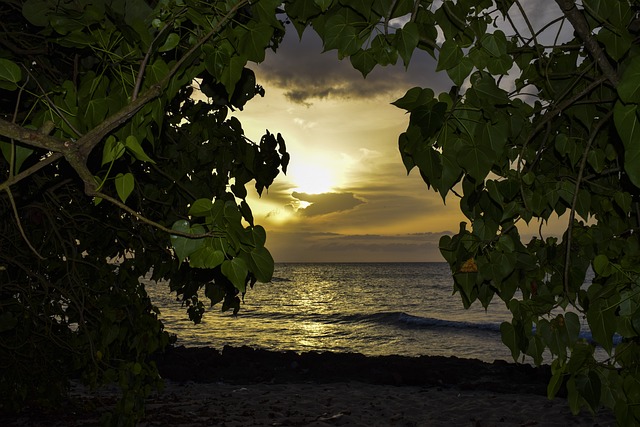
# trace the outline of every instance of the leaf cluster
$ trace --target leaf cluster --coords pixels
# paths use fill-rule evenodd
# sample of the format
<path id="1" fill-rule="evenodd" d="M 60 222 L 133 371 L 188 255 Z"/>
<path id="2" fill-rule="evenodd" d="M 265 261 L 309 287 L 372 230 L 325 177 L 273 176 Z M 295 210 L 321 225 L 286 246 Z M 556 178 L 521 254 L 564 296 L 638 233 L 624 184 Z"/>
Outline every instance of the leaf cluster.
<path id="1" fill-rule="evenodd" d="M 428 187 L 440 194 L 444 202 L 455 196 L 472 229 L 463 222 L 458 233 L 441 238 L 440 248 L 453 273 L 454 287 L 466 308 L 478 300 L 485 308 L 498 295 L 514 316 L 501 327 L 503 341 L 510 349 L 515 360 L 525 356 L 540 364 L 544 354 L 552 354 L 554 375 L 548 389 L 552 397 L 564 382 L 573 412 L 584 406 L 595 412 L 601 405 L 614 409 L 621 426 L 640 423 L 638 362 L 640 358 L 640 270 L 638 266 L 640 219 L 639 92 L 640 87 L 637 2 L 624 0 L 555 1 L 556 16 L 537 30 L 520 1 L 404 1 L 366 0 L 351 2 L 337 1 L 286 2 L 285 9 L 300 33 L 309 25 L 322 37 L 326 50 L 334 49 L 365 76 L 377 65 L 394 64 L 399 56 L 406 66 L 415 50 L 425 51 L 437 61 L 437 71 L 445 72 L 454 84 L 449 92 L 436 95 L 430 88 L 413 87 L 393 104 L 409 113 L 409 125 L 397 140 L 406 172 L 417 169 Z M 550 222 L 567 224 L 562 237 L 545 231 Z M 601 346 L 610 358 L 596 361 L 594 347 Z M 528 241 L 522 236 L 537 224 L 538 234 Z M 590 269 L 596 277 L 584 283 Z M 569 37 L 563 29 L 569 27 L 574 31 Z M 516 16 L 524 17 L 519 25 Z"/>
<path id="2" fill-rule="evenodd" d="M 115 414 L 104 422 L 131 425 L 144 414 L 144 397 L 161 382 L 151 356 L 171 342 L 139 279 L 167 280 L 194 322 L 199 322 L 205 310 L 200 296 L 237 313 L 247 285 L 270 281 L 274 262 L 266 246 L 265 230 L 254 222 L 246 197 L 249 183 L 261 194 L 287 166 L 289 158 L 283 136 L 267 132 L 258 143 L 247 138 L 238 119 L 228 114 L 264 91 L 246 64 L 263 60 L 267 49 L 276 49 L 283 34 L 277 1 L 222 1 L 209 4 L 197 1 L 165 0 L 158 1 L 96 0 L 91 1 L 18 0 L 0 4 L 0 19 L 4 33 L 0 38 L 0 275 L 0 393 L 3 406 L 17 409 L 31 401 L 53 402 L 65 393 L 69 377 L 80 376 L 92 386 L 119 383 L 123 393 Z"/>

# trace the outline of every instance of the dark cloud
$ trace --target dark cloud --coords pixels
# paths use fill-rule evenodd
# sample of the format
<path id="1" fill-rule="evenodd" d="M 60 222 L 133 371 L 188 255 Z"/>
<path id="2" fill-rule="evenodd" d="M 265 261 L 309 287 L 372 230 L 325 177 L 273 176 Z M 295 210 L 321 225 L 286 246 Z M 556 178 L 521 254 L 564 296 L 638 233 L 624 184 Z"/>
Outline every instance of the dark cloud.
<path id="1" fill-rule="evenodd" d="M 323 50 L 322 43 L 318 36 L 311 29 L 305 32 L 301 41 L 292 27 L 288 28 L 285 39 L 276 53 L 269 54 L 264 62 L 253 67 L 259 80 L 284 89 L 288 98 L 296 103 L 308 103 L 314 99 L 337 98 L 371 98 L 392 93 L 396 96 L 400 96 L 408 89 L 414 86 L 428 86 L 441 91 L 448 91 L 451 83 L 445 73 L 435 73 L 435 60 L 422 51 L 415 51 L 410 67 L 406 70 L 400 59 L 396 66 L 376 67 L 364 80 L 361 73 L 351 66 L 349 59 L 339 60 L 335 51 L 331 51 L 321 54 Z"/>
<path id="2" fill-rule="evenodd" d="M 311 194 L 293 192 L 292 197 L 300 201 L 311 203 L 307 208 L 298 208 L 298 213 L 307 216 L 314 216 L 325 215 L 331 213 L 350 210 L 366 202 L 358 198 L 352 193 L 333 193 Z"/>

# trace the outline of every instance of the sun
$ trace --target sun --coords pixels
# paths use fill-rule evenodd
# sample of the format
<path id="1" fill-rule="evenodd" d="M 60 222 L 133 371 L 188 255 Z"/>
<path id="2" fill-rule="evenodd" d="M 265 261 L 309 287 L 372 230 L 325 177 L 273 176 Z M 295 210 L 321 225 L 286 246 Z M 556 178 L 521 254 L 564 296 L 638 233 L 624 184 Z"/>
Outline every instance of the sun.
<path id="1" fill-rule="evenodd" d="M 336 173 L 332 170 L 326 167 L 317 164 L 309 163 L 295 165 L 287 174 L 294 186 L 293 191 L 310 194 L 318 194 L 331 192 L 335 185 L 336 179 Z"/>

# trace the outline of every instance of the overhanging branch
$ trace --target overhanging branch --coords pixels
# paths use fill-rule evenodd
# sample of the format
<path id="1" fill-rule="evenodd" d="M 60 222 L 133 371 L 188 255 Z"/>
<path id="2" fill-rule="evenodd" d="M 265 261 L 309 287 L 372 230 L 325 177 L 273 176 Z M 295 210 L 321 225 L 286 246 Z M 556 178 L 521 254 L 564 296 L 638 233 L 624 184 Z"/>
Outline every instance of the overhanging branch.
<path id="1" fill-rule="evenodd" d="M 616 88 L 619 82 L 619 76 L 607 58 L 605 53 L 596 40 L 591 31 L 584 15 L 577 7 L 574 0 L 555 0 L 562 11 L 574 28 L 579 37 L 583 40 L 585 47 L 600 67 L 607 78 Z"/>

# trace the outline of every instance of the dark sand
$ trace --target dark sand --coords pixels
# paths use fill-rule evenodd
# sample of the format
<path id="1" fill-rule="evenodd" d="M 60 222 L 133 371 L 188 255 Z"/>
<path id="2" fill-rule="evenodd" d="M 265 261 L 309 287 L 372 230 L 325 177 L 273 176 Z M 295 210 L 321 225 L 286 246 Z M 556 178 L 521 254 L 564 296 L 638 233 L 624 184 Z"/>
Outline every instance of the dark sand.
<path id="1" fill-rule="evenodd" d="M 615 426 L 611 412 L 602 411 L 595 417 L 586 411 L 576 416 L 572 415 L 564 398 L 546 399 L 546 386 L 550 375 L 548 367 L 534 368 L 530 366 L 503 362 L 486 363 L 475 360 L 439 357 L 414 358 L 397 356 L 367 357 L 358 354 L 271 352 L 246 348 L 225 348 L 221 353 L 213 349 L 176 347 L 157 360 L 161 374 L 166 380 L 166 388 L 148 400 L 146 417 L 140 426 L 468 426 L 477 427 L 500 426 Z M 0 416 L 0 426 L 84 426 L 97 425 L 101 414 L 110 409 L 117 398 L 112 389 L 91 393 L 81 386 L 74 385 L 69 402 L 56 411 L 28 411 L 17 416 Z"/>

